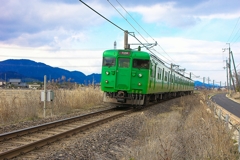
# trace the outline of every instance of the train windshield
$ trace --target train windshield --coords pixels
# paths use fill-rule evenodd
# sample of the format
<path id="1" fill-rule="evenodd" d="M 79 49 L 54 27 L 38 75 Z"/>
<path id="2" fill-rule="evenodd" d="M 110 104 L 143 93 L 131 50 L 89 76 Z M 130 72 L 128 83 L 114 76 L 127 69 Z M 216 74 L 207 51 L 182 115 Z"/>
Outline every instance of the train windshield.
<path id="1" fill-rule="evenodd" d="M 130 64 L 130 59 L 128 58 L 119 58 L 118 61 L 118 67 L 123 68 L 129 68 Z"/>
<path id="2" fill-rule="evenodd" d="M 149 69 L 149 60 L 135 59 L 133 61 L 133 68 L 145 69 Z"/>
<path id="3" fill-rule="evenodd" d="M 116 59 L 111 57 L 103 57 L 103 64 L 101 65 L 110 67 L 112 66 L 115 66 Z"/>

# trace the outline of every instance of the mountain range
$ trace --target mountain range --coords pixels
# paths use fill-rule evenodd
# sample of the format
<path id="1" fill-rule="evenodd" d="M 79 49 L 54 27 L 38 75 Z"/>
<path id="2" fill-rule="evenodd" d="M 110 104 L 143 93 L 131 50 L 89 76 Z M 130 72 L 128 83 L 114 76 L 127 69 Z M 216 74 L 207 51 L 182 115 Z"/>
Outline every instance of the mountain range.
<path id="1" fill-rule="evenodd" d="M 54 79 L 54 81 L 59 80 L 59 78 L 62 82 L 63 80 L 72 82 L 76 82 L 80 84 L 88 84 L 93 82 L 94 79 L 94 83 L 100 83 L 101 75 L 102 74 L 96 74 L 94 73 L 90 75 L 86 75 L 79 71 L 70 71 L 56 67 L 52 67 L 43 63 L 32 61 L 33 60 L 22 59 L 16 60 L 18 59 L 8 59 L 10 60 L 0 61 L 0 79 L 4 80 L 15 79 L 21 79 L 22 82 L 35 82 L 39 81 L 43 83 L 44 75 L 47 75 L 47 80 L 51 80 Z M 195 81 L 194 84 L 195 87 L 200 87 L 204 86 L 208 88 L 212 88 L 213 86 L 212 84 L 204 84 L 203 86 L 203 83 L 199 81 Z M 218 86 L 216 85 L 215 85 L 216 88 Z"/>
<path id="2" fill-rule="evenodd" d="M 76 82 L 80 84 L 85 84 L 92 83 L 94 79 L 94 83 L 100 83 L 101 75 L 102 74 L 96 74 L 94 73 L 90 75 L 86 75 L 79 71 L 70 71 L 56 67 L 52 67 L 43 63 L 36 62 L 31 60 L 23 59 L 18 59 L 20 60 L 14 59 L 8 59 L 10 60 L 0 61 L 0 79 L 4 80 L 15 79 L 21 79 L 22 82 L 30 82 L 39 81 L 43 82 L 44 76 L 45 75 L 47 76 L 47 80 L 63 80 L 72 82 Z"/>
<path id="3" fill-rule="evenodd" d="M 203 83 L 199 81 L 194 81 L 194 86 L 196 87 L 200 87 L 211 88 L 215 87 L 214 88 L 218 87 L 222 87 L 217 84 L 216 84 L 212 85 L 214 84 L 209 84 Z"/>

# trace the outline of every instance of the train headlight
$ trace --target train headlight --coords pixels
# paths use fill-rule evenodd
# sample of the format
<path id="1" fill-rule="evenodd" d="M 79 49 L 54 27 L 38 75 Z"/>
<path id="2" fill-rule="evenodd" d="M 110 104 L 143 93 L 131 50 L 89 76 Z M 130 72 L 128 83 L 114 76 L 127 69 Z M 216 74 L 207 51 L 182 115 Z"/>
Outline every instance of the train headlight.
<path id="1" fill-rule="evenodd" d="M 139 81 L 138 85 L 141 86 L 142 85 Z"/>
<path id="2" fill-rule="evenodd" d="M 107 71 L 105 72 L 107 76 L 108 75 L 111 74 Z"/>
<path id="3" fill-rule="evenodd" d="M 141 72 L 138 76 L 141 78 L 142 76 Z"/>
<path id="4" fill-rule="evenodd" d="M 105 83 L 108 84 L 109 82 L 110 81 L 106 80 Z"/>

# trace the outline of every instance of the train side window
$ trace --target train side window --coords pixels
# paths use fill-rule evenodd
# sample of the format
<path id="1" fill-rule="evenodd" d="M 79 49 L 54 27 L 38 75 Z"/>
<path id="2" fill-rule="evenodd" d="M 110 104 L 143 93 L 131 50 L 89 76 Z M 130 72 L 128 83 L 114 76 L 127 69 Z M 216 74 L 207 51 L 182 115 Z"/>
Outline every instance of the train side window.
<path id="1" fill-rule="evenodd" d="M 103 61 L 102 65 L 105 66 L 110 66 L 108 67 L 115 66 L 116 59 L 111 57 L 103 57 Z"/>
<path id="2" fill-rule="evenodd" d="M 160 68 L 158 68 L 158 79 L 161 80 L 162 69 Z"/>
<path id="3" fill-rule="evenodd" d="M 149 69 L 149 60 L 135 59 L 133 61 L 133 68 L 138 68 L 141 69 L 139 68 L 144 69 Z"/>
<path id="4" fill-rule="evenodd" d="M 152 65 L 152 72 L 151 77 L 155 77 L 155 72 L 156 68 L 154 67 L 156 67 L 154 63 L 152 63 L 151 67 Z"/>
<path id="5" fill-rule="evenodd" d="M 168 81 L 171 82 L 172 75 L 170 74 L 170 70 L 168 73 Z"/>
<path id="6" fill-rule="evenodd" d="M 162 81 L 164 81 L 164 67 L 162 70 Z"/>
<path id="7" fill-rule="evenodd" d="M 129 68 L 130 63 L 130 59 L 128 58 L 119 58 L 118 61 L 118 66 L 121 68 Z"/>
<path id="8" fill-rule="evenodd" d="M 165 73 L 165 81 L 167 81 L 168 72 L 166 70 Z"/>

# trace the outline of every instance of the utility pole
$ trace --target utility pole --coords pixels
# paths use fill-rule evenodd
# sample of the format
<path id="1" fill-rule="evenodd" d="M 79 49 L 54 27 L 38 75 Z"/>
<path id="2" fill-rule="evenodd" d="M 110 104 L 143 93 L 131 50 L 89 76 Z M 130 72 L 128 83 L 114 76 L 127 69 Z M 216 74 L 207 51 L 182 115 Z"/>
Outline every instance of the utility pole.
<path id="1" fill-rule="evenodd" d="M 229 94 L 229 86 L 228 79 L 229 81 L 228 72 L 228 60 L 226 60 L 226 68 L 227 82 L 227 88 Z M 226 84 L 225 85 L 226 87 Z"/>
<path id="2" fill-rule="evenodd" d="M 209 83 L 210 79 L 208 76 L 208 86 L 209 88 Z"/>
<path id="3" fill-rule="evenodd" d="M 46 102 L 47 96 L 46 85 L 46 81 L 47 77 L 48 76 L 44 75 L 44 107 L 43 108 L 44 112 L 43 115 L 45 119 L 46 113 Z"/>
<path id="4" fill-rule="evenodd" d="M 116 49 L 117 45 L 116 41 L 114 41 L 114 49 Z"/>
<path id="5" fill-rule="evenodd" d="M 229 53 L 229 61 L 228 65 L 229 77 L 229 81 L 230 93 L 231 95 L 231 63 L 230 50 L 230 43 L 225 43 L 229 45 L 229 49 L 228 47 Z"/>
<path id="6" fill-rule="evenodd" d="M 5 90 L 7 86 L 6 76 L 6 72 L 5 74 Z"/>
<path id="7" fill-rule="evenodd" d="M 214 85 L 214 79 L 213 82 L 213 90 L 215 88 Z"/>
<path id="8" fill-rule="evenodd" d="M 240 90 L 239 86 L 239 82 L 237 73 L 235 65 L 235 63 L 232 51 L 229 53 L 231 53 L 233 62 L 234 69 L 235 73 L 236 81 L 236 90 L 234 91 L 239 91 Z"/>
<path id="9" fill-rule="evenodd" d="M 229 45 L 229 49 L 228 47 L 229 53 L 229 72 L 230 80 L 229 78 L 230 84 L 230 95 L 231 93 L 231 81 L 232 79 L 234 90 L 235 91 L 236 91 L 234 82 L 233 77 L 231 71 L 231 54 L 230 43 L 225 43 Z"/>
<path id="10" fill-rule="evenodd" d="M 124 48 L 125 50 L 129 49 L 128 40 L 128 31 L 126 31 L 128 30 L 124 31 Z"/>
<path id="11" fill-rule="evenodd" d="M 205 87 L 204 82 L 205 84 L 205 77 L 203 77 L 203 87 Z"/>
<path id="12" fill-rule="evenodd" d="M 173 84 L 172 80 L 173 78 L 172 77 L 173 67 L 173 63 L 171 63 L 171 75 L 170 86 L 170 90 Z"/>

